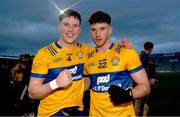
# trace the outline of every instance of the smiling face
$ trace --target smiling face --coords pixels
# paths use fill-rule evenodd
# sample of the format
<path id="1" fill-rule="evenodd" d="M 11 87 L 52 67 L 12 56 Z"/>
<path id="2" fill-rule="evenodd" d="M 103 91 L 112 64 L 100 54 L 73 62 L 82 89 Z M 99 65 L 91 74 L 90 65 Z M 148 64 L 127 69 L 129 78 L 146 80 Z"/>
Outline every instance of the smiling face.
<path id="1" fill-rule="evenodd" d="M 67 17 L 62 20 L 59 25 L 59 29 L 61 33 L 60 38 L 60 42 L 62 46 L 65 44 L 74 44 L 76 40 L 76 39 L 79 35 L 81 31 L 80 25 L 80 21 L 76 18 L 72 16 L 68 17 Z"/>
<path id="2" fill-rule="evenodd" d="M 90 30 L 92 38 L 92 39 L 98 48 L 108 45 L 108 42 L 110 42 L 109 37 L 112 31 L 112 28 L 109 24 L 105 23 L 95 23 L 90 25 Z"/>

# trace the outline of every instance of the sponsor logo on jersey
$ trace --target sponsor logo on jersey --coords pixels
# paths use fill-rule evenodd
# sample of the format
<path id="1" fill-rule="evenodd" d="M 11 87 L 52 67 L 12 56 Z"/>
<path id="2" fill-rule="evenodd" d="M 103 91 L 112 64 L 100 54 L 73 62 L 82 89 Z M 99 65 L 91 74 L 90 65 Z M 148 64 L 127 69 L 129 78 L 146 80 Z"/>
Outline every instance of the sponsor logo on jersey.
<path id="1" fill-rule="evenodd" d="M 101 83 L 108 83 L 110 79 L 110 75 L 108 74 L 105 76 L 99 76 L 97 79 L 97 84 L 99 85 Z"/>
<path id="2" fill-rule="evenodd" d="M 75 74 L 76 74 L 77 70 L 77 66 L 76 66 L 73 68 L 69 69 L 70 73 Z"/>
<path id="3" fill-rule="evenodd" d="M 108 91 L 108 90 L 110 86 L 96 86 L 92 88 L 94 91 L 102 92 L 101 91 L 103 92 L 106 91 Z"/>
<path id="4" fill-rule="evenodd" d="M 78 80 L 82 78 L 82 75 L 80 75 L 72 77 L 73 80 Z"/>
<path id="5" fill-rule="evenodd" d="M 107 92 L 110 86 L 112 85 L 116 85 L 120 87 L 122 87 L 121 83 L 115 84 L 108 84 L 110 83 L 103 85 L 100 86 L 100 85 L 93 86 L 92 89 L 93 90 L 99 92 Z"/>
<path id="6" fill-rule="evenodd" d="M 70 73 L 75 75 L 77 76 L 73 76 L 72 79 L 74 80 L 78 80 L 82 78 L 82 77 L 81 73 L 80 75 L 76 75 L 78 68 L 76 65 L 74 68 L 69 69 Z"/>

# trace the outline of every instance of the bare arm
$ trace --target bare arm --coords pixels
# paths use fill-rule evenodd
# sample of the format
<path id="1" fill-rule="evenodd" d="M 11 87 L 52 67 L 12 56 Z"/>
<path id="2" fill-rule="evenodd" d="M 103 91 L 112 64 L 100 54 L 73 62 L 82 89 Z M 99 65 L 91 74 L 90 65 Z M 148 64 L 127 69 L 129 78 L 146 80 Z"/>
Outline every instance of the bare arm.
<path id="1" fill-rule="evenodd" d="M 30 79 L 29 88 L 28 86 L 29 97 L 33 99 L 41 99 L 47 96 L 53 92 L 54 91 L 50 88 L 49 83 L 45 84 L 42 84 L 44 79 L 40 78 L 36 78 L 32 77 Z"/>
<path id="2" fill-rule="evenodd" d="M 85 91 L 89 89 L 90 83 L 90 78 L 86 77 L 85 79 L 84 77 L 84 81 L 85 89 L 84 88 Z"/>
<path id="3" fill-rule="evenodd" d="M 132 90 L 134 100 L 135 99 L 140 98 L 149 94 L 150 90 L 150 86 L 146 73 L 144 69 L 141 70 L 135 73 L 131 74 L 131 76 L 136 84 L 137 84 Z"/>
<path id="4" fill-rule="evenodd" d="M 52 93 L 58 88 L 63 88 L 68 86 L 72 83 L 72 79 L 70 71 L 67 70 L 63 70 L 65 71 L 60 72 L 56 79 L 48 83 L 44 84 L 43 83 L 44 79 L 42 78 L 37 78 L 31 77 L 28 89 L 29 95 L 29 97 L 33 99 L 38 99 L 36 100 L 44 98 Z M 57 86 L 56 89 L 52 89 L 52 87 L 50 85 L 51 82 L 55 82 Z"/>

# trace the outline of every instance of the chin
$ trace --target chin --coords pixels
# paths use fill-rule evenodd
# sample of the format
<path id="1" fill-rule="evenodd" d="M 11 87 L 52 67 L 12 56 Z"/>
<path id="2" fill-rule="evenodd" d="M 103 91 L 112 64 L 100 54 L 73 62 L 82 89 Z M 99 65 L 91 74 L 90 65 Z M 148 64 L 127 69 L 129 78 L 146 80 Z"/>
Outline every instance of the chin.
<path id="1" fill-rule="evenodd" d="M 96 43 L 97 48 L 98 47 L 102 47 L 104 45 L 100 43 Z"/>
<path id="2" fill-rule="evenodd" d="M 68 44 L 74 44 L 76 42 L 74 41 L 67 41 Z"/>
<path id="3" fill-rule="evenodd" d="M 96 44 L 96 47 L 100 48 L 101 47 L 104 45 L 100 45 Z"/>

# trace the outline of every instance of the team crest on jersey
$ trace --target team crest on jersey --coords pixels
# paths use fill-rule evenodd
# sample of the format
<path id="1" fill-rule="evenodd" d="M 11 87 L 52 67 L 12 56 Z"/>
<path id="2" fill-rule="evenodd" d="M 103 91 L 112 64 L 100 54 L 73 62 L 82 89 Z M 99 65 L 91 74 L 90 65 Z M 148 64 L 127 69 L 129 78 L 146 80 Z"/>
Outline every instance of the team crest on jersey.
<path id="1" fill-rule="evenodd" d="M 111 61 L 113 66 L 115 66 L 119 64 L 120 59 L 118 57 L 114 57 L 114 59 L 113 57 Z"/>
<path id="2" fill-rule="evenodd" d="M 79 51 L 75 54 L 77 55 L 79 59 L 82 59 L 83 56 L 83 52 Z"/>

